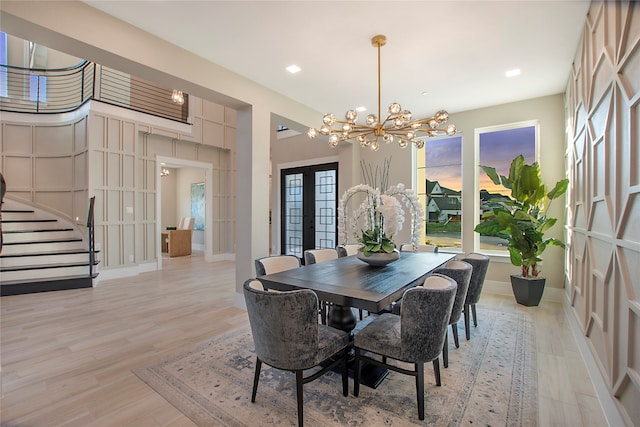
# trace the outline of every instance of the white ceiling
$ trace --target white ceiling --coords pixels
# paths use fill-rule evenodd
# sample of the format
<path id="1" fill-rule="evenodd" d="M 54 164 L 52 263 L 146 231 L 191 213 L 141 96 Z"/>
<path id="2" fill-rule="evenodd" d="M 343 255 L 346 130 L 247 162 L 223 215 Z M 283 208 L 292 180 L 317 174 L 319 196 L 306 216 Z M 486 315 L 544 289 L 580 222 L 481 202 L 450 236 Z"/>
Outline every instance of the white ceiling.
<path id="1" fill-rule="evenodd" d="M 393 100 L 413 112 L 414 117 L 426 117 L 443 108 L 451 113 L 564 92 L 590 1 L 483 1 L 161 1 L 99 1 L 87 0 L 88 4 L 224 67 L 322 112 L 332 112 L 341 117 L 347 109 L 365 105 L 370 113 L 377 111 L 377 53 L 370 40 L 377 34 L 387 35 L 387 44 L 381 50 L 382 72 L 382 114 Z M 518 77 L 506 79 L 505 71 L 519 67 L 523 73 Z M 284 69 L 293 63 L 303 70 L 293 76 Z"/>

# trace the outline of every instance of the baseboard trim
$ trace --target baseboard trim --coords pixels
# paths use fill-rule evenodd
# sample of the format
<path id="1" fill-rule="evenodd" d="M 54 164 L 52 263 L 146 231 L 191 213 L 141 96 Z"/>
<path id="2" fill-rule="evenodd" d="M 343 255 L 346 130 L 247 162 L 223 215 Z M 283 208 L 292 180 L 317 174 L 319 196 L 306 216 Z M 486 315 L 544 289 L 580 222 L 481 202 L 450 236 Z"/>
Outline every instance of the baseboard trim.
<path id="1" fill-rule="evenodd" d="M 150 262 L 148 263 L 144 263 L 129 267 L 100 270 L 98 277 L 94 281 L 94 286 L 99 285 L 101 281 L 115 279 L 119 279 L 128 277 L 135 276 L 142 273 L 158 270 L 158 266 L 157 262 Z"/>
<path id="2" fill-rule="evenodd" d="M 564 294 L 563 303 L 564 312 L 577 345 L 579 351 L 587 369 L 605 417 L 609 427 L 617 427 L 627 425 L 624 421 L 622 416 L 601 372 L 591 350 L 574 311 L 572 309 L 568 294 Z"/>
<path id="3" fill-rule="evenodd" d="M 485 280 L 483 288 L 483 292 L 499 295 L 508 296 L 513 296 L 510 282 L 506 282 L 489 280 Z M 564 289 L 560 288 L 553 288 L 547 286 L 544 291 L 543 298 L 551 301 L 558 302 L 562 302 L 564 298 Z"/>
<path id="4" fill-rule="evenodd" d="M 208 262 L 232 261 L 235 261 L 235 254 L 233 253 L 225 253 L 221 254 L 205 254 L 205 260 Z"/>

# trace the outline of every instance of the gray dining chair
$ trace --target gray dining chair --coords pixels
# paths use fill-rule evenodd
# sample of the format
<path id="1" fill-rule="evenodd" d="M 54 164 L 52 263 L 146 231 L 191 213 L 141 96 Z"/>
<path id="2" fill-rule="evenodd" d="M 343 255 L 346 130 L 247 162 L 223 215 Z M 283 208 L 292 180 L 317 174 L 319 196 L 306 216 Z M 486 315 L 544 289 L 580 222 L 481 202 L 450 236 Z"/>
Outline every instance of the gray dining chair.
<path id="1" fill-rule="evenodd" d="M 415 245 L 415 246 L 409 243 L 405 243 L 400 246 L 400 251 L 403 252 L 407 252 L 411 251 L 418 252 L 429 252 L 438 253 L 438 246 L 429 244 L 421 244 Z"/>
<path id="2" fill-rule="evenodd" d="M 272 274 L 300 267 L 301 265 L 300 259 L 296 256 L 292 255 L 273 255 L 260 258 L 255 260 L 255 268 L 257 277 L 263 276 L 268 274 Z"/>
<path id="3" fill-rule="evenodd" d="M 255 402 L 262 363 L 277 369 L 295 372 L 298 425 L 303 427 L 303 385 L 318 378 L 328 371 L 342 364 L 342 377 L 343 395 L 348 396 L 348 369 L 347 365 L 349 338 L 347 333 L 331 327 L 317 324 L 318 300 L 316 294 L 310 290 L 298 290 L 282 292 L 271 292 L 260 289 L 259 280 L 251 279 L 244 283 L 243 290 L 256 353 L 256 363 L 251 402 Z M 322 366 L 320 370 L 309 373 L 306 377 L 304 370 Z"/>
<path id="4" fill-rule="evenodd" d="M 470 253 L 460 260 L 472 265 L 473 269 L 470 280 L 469 287 L 465 301 L 463 310 L 465 325 L 466 340 L 470 340 L 470 325 L 469 312 L 470 310 L 473 318 L 474 327 L 477 327 L 477 320 L 476 305 L 480 298 L 490 260 L 488 256 L 477 253 Z"/>
<path id="5" fill-rule="evenodd" d="M 473 267 L 464 261 L 452 260 L 443 266 L 434 270 L 434 273 L 438 273 L 449 277 L 455 280 L 457 284 L 457 290 L 449 321 L 452 331 L 455 347 L 459 349 L 459 344 L 457 324 L 461 316 L 468 289 Z M 446 369 L 448 366 L 448 334 L 446 334 L 444 345 L 442 350 L 443 354 L 443 364 Z"/>
<path id="6" fill-rule="evenodd" d="M 362 366 L 368 363 L 383 367 L 397 372 L 415 377 L 419 420 L 424 420 L 424 363 L 432 362 L 437 387 L 441 385 L 439 362 L 439 356 L 442 350 L 447 332 L 447 327 L 457 288 L 456 282 L 451 278 L 434 273 L 425 280 L 422 286 L 412 288 L 404 292 L 402 309 L 399 316 L 389 313 L 383 314 L 375 319 L 356 334 L 354 338 L 355 355 L 354 378 L 354 396 L 359 396 L 360 377 Z M 388 358 L 415 365 L 412 371 L 386 362 Z M 378 360 L 374 355 L 381 356 L 382 360 Z"/>
<path id="7" fill-rule="evenodd" d="M 334 248 L 327 248 L 325 249 L 313 249 L 305 250 L 303 254 L 305 262 L 305 265 L 309 265 L 339 258 L 338 257 L 338 251 Z"/>
<path id="8" fill-rule="evenodd" d="M 313 249 L 305 250 L 303 254 L 305 262 L 305 265 L 310 265 L 336 259 L 338 258 L 338 253 L 337 249 L 329 248 L 323 249 Z M 321 323 L 325 325 L 327 324 L 327 320 L 329 307 L 329 303 L 325 301 L 321 301 L 320 311 Z M 362 314 L 360 317 L 362 318 Z"/>
<path id="9" fill-rule="evenodd" d="M 338 245 L 336 248 L 337 254 L 338 252 L 338 257 L 343 257 L 347 256 L 356 255 L 358 251 L 358 249 L 362 246 L 359 244 L 346 244 L 344 245 Z"/>

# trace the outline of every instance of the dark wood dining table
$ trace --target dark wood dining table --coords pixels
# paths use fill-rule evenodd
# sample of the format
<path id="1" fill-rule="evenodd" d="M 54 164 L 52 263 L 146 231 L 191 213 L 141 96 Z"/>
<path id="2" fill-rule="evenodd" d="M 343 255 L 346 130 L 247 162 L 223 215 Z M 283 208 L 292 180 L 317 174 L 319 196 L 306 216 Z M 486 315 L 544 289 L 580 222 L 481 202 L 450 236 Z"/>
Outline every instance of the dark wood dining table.
<path id="1" fill-rule="evenodd" d="M 258 277 L 265 287 L 282 291 L 301 289 L 311 289 L 317 293 L 319 300 L 331 303 L 327 321 L 328 325 L 344 330 L 352 335 L 357 323 L 352 307 L 378 313 L 390 306 L 392 302 L 399 300 L 406 289 L 419 285 L 437 268 L 455 257 L 453 254 L 422 252 L 401 252 L 398 260 L 383 267 L 373 267 L 360 260 L 355 256 L 349 256 L 263 276 Z M 388 374 L 387 369 L 367 364 L 361 372 L 361 384 L 375 389 Z"/>
<path id="2" fill-rule="evenodd" d="M 401 298 L 406 289 L 422 284 L 424 280 L 433 270 L 454 258 L 453 254 L 423 252 L 401 252 L 398 260 L 383 267 L 373 267 L 353 256 L 343 257 L 336 259 L 259 277 L 260 281 L 268 288 L 283 291 L 298 289 L 310 289 L 316 292 L 320 300 L 332 303 L 333 314 L 330 313 L 329 318 L 337 319 L 333 325 L 349 332 L 354 328 L 347 312 L 351 312 L 350 307 L 366 310 L 373 313 L 380 312 Z"/>

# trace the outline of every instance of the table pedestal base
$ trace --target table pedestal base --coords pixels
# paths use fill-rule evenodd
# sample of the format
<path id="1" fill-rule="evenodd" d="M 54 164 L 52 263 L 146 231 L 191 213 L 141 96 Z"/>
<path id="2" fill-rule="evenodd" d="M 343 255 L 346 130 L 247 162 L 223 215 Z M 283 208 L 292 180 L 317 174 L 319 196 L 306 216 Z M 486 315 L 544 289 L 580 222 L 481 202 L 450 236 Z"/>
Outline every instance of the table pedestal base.
<path id="1" fill-rule="evenodd" d="M 352 331 L 355 329 L 357 322 L 356 316 L 351 308 L 337 305 L 331 305 L 327 319 L 327 325 L 344 331 L 350 334 L 350 341 L 354 340 Z M 361 384 L 374 389 L 385 379 L 389 372 L 387 369 L 371 364 L 367 364 L 361 367 L 361 373 L 360 380 Z M 349 351 L 349 377 L 354 379 L 354 363 L 355 353 L 352 347 Z M 340 372 L 341 366 L 336 366 L 336 372 Z"/>

